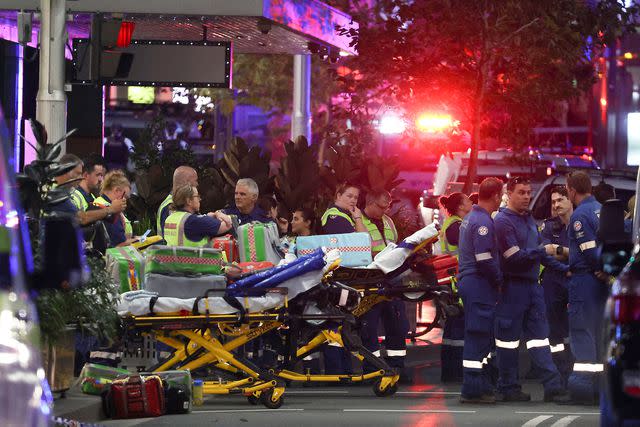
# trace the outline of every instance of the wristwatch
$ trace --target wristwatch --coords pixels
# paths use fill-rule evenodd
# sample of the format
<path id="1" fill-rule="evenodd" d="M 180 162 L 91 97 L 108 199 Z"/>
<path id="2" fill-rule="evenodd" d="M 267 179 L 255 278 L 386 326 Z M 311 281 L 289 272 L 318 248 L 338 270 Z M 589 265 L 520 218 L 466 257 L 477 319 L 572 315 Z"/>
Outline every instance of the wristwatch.
<path id="1" fill-rule="evenodd" d="M 564 248 L 562 246 L 558 245 L 556 249 L 556 255 L 560 256 L 564 254 Z"/>

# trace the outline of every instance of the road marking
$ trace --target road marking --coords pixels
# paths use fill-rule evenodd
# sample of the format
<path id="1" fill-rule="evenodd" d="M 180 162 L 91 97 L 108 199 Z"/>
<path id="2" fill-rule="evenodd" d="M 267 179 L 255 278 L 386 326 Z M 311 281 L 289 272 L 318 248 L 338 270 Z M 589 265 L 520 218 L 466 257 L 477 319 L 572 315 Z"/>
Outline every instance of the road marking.
<path id="1" fill-rule="evenodd" d="M 585 415 L 589 416 L 590 415 L 600 415 L 600 413 L 598 412 L 552 412 L 530 411 L 515 411 L 516 414 L 520 414 L 547 415 Z"/>
<path id="2" fill-rule="evenodd" d="M 304 411 L 304 409 L 300 408 L 271 409 L 264 408 L 266 409 L 236 409 L 214 410 L 193 410 L 192 413 L 240 413 L 261 412 L 297 412 Z"/>
<path id="3" fill-rule="evenodd" d="M 395 393 L 398 394 L 414 394 L 435 395 L 459 395 L 462 393 L 458 392 L 437 391 L 399 391 Z"/>
<path id="4" fill-rule="evenodd" d="M 423 410 L 401 409 L 343 409 L 343 412 L 380 412 L 399 413 L 397 412 L 406 413 L 466 413 L 476 413 L 476 411 L 454 410 Z"/>
<path id="5" fill-rule="evenodd" d="M 567 416 L 560 419 L 554 423 L 551 427 L 564 427 L 568 425 L 573 421 L 578 418 L 580 417 L 578 416 Z"/>
<path id="6" fill-rule="evenodd" d="M 301 390 L 295 390 L 291 391 L 287 390 L 285 395 L 294 395 L 299 394 L 297 395 L 310 394 L 323 394 L 321 395 L 330 394 L 349 394 L 349 392 L 347 391 L 339 391 L 335 390 L 329 391 L 315 391 L 311 390 L 307 391 Z"/>
<path id="7" fill-rule="evenodd" d="M 553 417 L 552 415 L 540 415 L 524 423 L 522 427 L 534 427 L 549 419 Z"/>

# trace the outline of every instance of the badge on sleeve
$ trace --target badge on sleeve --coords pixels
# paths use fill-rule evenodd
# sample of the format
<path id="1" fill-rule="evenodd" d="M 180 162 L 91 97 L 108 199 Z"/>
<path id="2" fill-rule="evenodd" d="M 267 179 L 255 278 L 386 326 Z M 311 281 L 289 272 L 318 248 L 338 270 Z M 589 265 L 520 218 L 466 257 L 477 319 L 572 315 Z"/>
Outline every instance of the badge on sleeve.
<path id="1" fill-rule="evenodd" d="M 577 232 L 581 230 L 582 229 L 582 225 L 580 221 L 575 221 L 573 225 L 574 230 Z"/>
<path id="2" fill-rule="evenodd" d="M 478 234 L 482 236 L 484 236 L 488 234 L 488 228 L 486 226 L 482 226 L 478 228 Z"/>
<path id="3" fill-rule="evenodd" d="M 542 232 L 545 228 L 545 222 L 543 222 L 540 226 L 539 231 Z"/>

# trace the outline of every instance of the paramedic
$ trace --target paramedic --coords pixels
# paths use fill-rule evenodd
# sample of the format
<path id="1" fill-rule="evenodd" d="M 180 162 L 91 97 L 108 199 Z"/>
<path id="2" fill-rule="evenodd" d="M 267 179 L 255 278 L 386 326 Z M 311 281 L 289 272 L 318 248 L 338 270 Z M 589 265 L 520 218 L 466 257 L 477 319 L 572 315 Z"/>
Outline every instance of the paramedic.
<path id="1" fill-rule="evenodd" d="M 352 233 L 358 231 L 363 232 L 367 231 L 362 219 L 362 212 L 358 209 L 357 204 L 360 191 L 358 187 L 346 183 L 338 186 L 336 190 L 334 204 L 327 209 L 321 218 L 321 234 L 337 234 Z M 323 354 L 325 363 L 325 374 L 348 374 L 352 370 L 350 353 L 345 350 L 337 343 L 330 342 L 323 350 Z"/>
<path id="2" fill-rule="evenodd" d="M 494 221 L 497 247 L 501 255 L 501 265 L 504 281 L 504 285 L 495 310 L 495 341 L 499 372 L 498 387 L 498 401 L 530 401 L 530 394 L 522 392 L 518 377 L 518 352 L 521 336 L 526 342 L 526 346 L 533 361 L 541 371 L 542 382 L 544 386 L 544 400 L 560 402 L 569 399 L 561 377 L 551 357 L 544 292 L 538 281 L 540 270 L 540 264 L 559 270 L 565 274 L 568 270 L 567 266 L 554 259 L 550 251 L 555 249 L 552 244 L 544 245 L 535 222 L 528 210 L 531 198 L 531 186 L 527 178 L 520 177 L 510 178 L 507 184 L 508 205 L 496 215 Z"/>
<path id="3" fill-rule="evenodd" d="M 130 183 L 123 171 L 119 170 L 115 170 L 107 173 L 102 184 L 101 195 L 94 200 L 93 205 L 106 211 L 108 216 L 105 218 L 104 223 L 109 235 L 110 247 L 125 246 L 132 244 L 136 240 L 132 235 L 132 228 L 129 221 L 122 212 L 118 213 L 113 209 L 118 200 L 122 200 L 126 207 L 126 201 L 129 197 L 131 189 Z"/>
<path id="4" fill-rule="evenodd" d="M 543 270 L 541 282 L 544 291 L 548 322 L 550 327 L 549 339 L 552 358 L 563 378 L 565 384 L 572 369 L 573 359 L 569 344 L 569 324 L 567 308 L 568 300 L 568 279 L 566 273 L 548 266 Z M 557 186 L 552 189 L 551 196 L 552 217 L 544 222 L 541 227 L 542 244 L 553 244 L 557 259 L 564 263 L 568 263 L 569 245 L 567 227 L 573 212 L 573 206 L 568 197 L 568 193 L 565 186 Z"/>
<path id="5" fill-rule="evenodd" d="M 589 176 L 583 172 L 574 172 L 568 175 L 566 185 L 570 201 L 576 206 L 568 224 L 569 252 L 569 266 L 571 273 L 568 289 L 569 299 L 568 309 L 571 347 L 575 360 L 568 382 L 572 403 L 596 404 L 599 387 L 599 379 L 603 371 L 603 364 L 600 357 L 603 352 L 600 347 L 604 308 L 608 293 L 608 286 L 595 276 L 599 269 L 599 256 L 597 238 L 601 205 L 592 194 L 592 184 Z"/>
<path id="6" fill-rule="evenodd" d="M 182 165 L 176 168 L 173 174 L 173 179 L 171 192 L 166 197 L 158 208 L 156 219 L 156 231 L 158 235 L 162 235 L 166 218 L 170 215 L 169 206 L 172 202 L 172 193 L 181 187 L 188 184 L 195 187 L 198 187 L 198 176 L 196 170 L 191 167 Z"/>
<path id="7" fill-rule="evenodd" d="M 496 247 L 494 225 L 491 214 L 499 208 L 503 190 L 503 182 L 496 178 L 487 178 L 479 185 L 479 201 L 472 208 L 470 213 L 464 218 L 460 227 L 459 250 L 459 294 L 463 301 L 465 312 L 465 326 L 463 354 L 463 381 L 460 400 L 463 403 L 495 403 L 495 397 L 492 385 L 487 372 L 488 365 L 494 345 L 493 339 L 494 317 L 498 293 L 502 283 L 502 275 L 500 271 L 498 252 Z"/>
<path id="8" fill-rule="evenodd" d="M 441 382 L 457 382 L 462 380 L 462 352 L 464 345 L 464 314 L 459 316 L 447 318 L 444 326 L 441 349 Z M 460 238 L 460 226 L 465 216 L 471 211 L 472 203 L 469 197 L 462 193 L 457 192 L 449 195 L 440 197 L 440 204 L 447 214 L 441 229 L 439 239 L 443 254 L 450 255 L 458 258 L 458 246 Z"/>
<path id="9" fill-rule="evenodd" d="M 218 212 L 205 215 L 198 215 L 200 204 L 200 197 L 195 186 L 187 184 L 177 189 L 172 196 L 173 201 L 170 207 L 171 213 L 165 221 L 164 236 L 168 246 L 204 247 L 209 242 L 211 238 L 224 234 L 231 228 L 231 220 L 228 215 Z"/>
<path id="10" fill-rule="evenodd" d="M 378 303 L 362 316 L 362 344 L 377 357 L 381 356 L 378 338 L 378 323 L 382 320 L 385 333 L 385 360 L 392 368 L 396 368 L 401 375 L 404 368 L 406 355 L 406 339 L 409 327 L 404 301 L 398 299 Z M 371 247 L 373 258 L 385 248 L 388 243 L 396 243 L 398 239 L 398 234 L 392 219 L 387 215 L 392 203 L 392 196 L 387 190 L 369 192 L 366 196 L 366 205 L 362 214 L 362 220 L 371 237 Z M 375 367 L 365 362 L 363 368 L 365 373 L 377 370 Z"/>

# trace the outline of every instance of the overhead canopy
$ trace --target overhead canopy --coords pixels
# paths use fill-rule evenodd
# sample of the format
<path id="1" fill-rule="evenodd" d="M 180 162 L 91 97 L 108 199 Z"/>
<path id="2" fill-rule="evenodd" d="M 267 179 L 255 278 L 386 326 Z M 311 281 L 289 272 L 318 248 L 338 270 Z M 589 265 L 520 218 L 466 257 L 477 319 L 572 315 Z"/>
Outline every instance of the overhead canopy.
<path id="1" fill-rule="evenodd" d="M 232 40 L 235 53 L 296 54 L 315 53 L 313 43 L 329 48 L 336 54 L 340 51 L 355 54 L 355 50 L 349 46 L 351 39 L 338 34 L 336 27 L 357 28 L 357 23 L 353 22 L 350 16 L 319 1 L 307 0 L 149 0 L 142 1 L 121 0 L 76 0 L 67 2 L 67 7 L 73 15 L 73 21 L 68 22 L 68 31 L 71 38 L 88 37 L 91 15 L 95 13 L 113 14 L 136 23 L 134 39 L 185 40 Z M 16 41 L 17 10 L 35 11 L 39 8 L 40 0 L 0 0 L 0 38 Z"/>

